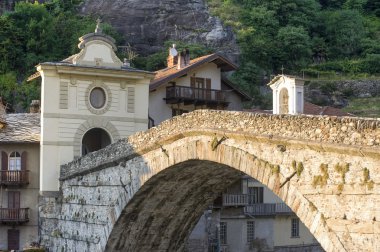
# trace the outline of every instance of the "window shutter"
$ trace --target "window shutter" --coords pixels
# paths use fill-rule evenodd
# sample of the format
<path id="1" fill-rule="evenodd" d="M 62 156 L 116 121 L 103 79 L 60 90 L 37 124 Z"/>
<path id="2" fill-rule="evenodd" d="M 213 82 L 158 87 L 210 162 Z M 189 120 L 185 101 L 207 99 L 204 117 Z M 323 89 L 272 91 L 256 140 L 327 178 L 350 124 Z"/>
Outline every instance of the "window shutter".
<path id="1" fill-rule="evenodd" d="M 8 156 L 6 152 L 2 151 L 1 167 L 2 170 L 8 170 Z"/>
<path id="2" fill-rule="evenodd" d="M 24 151 L 21 155 L 21 170 L 26 170 L 27 168 L 27 161 L 26 163 L 27 156 L 27 152 Z"/>

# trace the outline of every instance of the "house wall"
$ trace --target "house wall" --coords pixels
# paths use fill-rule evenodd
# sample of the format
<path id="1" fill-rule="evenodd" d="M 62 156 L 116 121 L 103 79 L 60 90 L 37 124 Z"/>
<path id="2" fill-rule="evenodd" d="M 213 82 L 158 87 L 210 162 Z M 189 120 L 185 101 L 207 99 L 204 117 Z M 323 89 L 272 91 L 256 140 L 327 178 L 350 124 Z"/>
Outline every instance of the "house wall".
<path id="1" fill-rule="evenodd" d="M 56 67 L 42 66 L 42 70 L 41 121 L 41 192 L 58 191 L 59 185 L 59 166 L 71 161 L 81 155 L 81 141 L 84 134 L 92 128 L 101 128 L 109 134 L 112 142 L 132 134 L 137 131 L 146 130 L 148 121 L 148 87 L 150 79 L 148 77 L 132 79 L 136 77 L 134 73 L 124 73 L 123 78 L 111 78 L 106 75 L 102 77 L 100 73 L 90 75 L 85 72 L 76 72 L 74 67 L 71 75 L 68 69 L 64 74 L 57 72 Z M 95 110 L 89 104 L 89 92 L 94 87 L 101 87 L 106 91 L 107 103 L 103 109 Z"/>
<path id="2" fill-rule="evenodd" d="M 290 246 L 295 245 L 312 244 L 316 244 L 317 242 L 314 237 L 301 221 L 299 221 L 299 237 L 291 237 L 291 229 L 292 225 L 291 222 L 293 218 L 296 218 L 295 214 L 294 216 L 276 216 L 274 224 L 274 242 L 275 246 Z"/>
<path id="3" fill-rule="evenodd" d="M 27 152 L 26 169 L 29 170 L 29 184 L 21 186 L 2 186 L 0 189 L 0 208 L 8 208 L 8 191 L 20 191 L 20 208 L 29 208 L 29 222 L 19 225 L 14 226 L 2 224 L 0 226 L 0 250 L 7 250 L 8 244 L 7 230 L 14 228 L 20 230 L 20 248 L 24 247 L 33 241 L 38 241 L 38 210 L 39 184 L 39 169 L 40 165 L 39 158 L 39 144 L 6 144 L 2 143 L 0 147 L 0 152 L 3 151 L 9 155 L 12 151 L 17 151 L 21 154 L 23 152 Z"/>
<path id="4" fill-rule="evenodd" d="M 149 98 L 149 115 L 154 121 L 156 126 L 163 121 L 168 119 L 172 117 L 172 108 L 185 110 L 190 111 L 197 109 L 203 108 L 207 108 L 207 106 L 199 106 L 189 105 L 185 106 L 182 104 L 175 104 L 171 105 L 166 103 L 164 99 L 166 96 L 166 87 L 172 84 L 165 84 L 153 91 L 150 91 Z M 190 87 L 190 78 L 192 77 L 207 78 L 211 79 L 211 89 L 222 90 L 221 77 L 221 72 L 217 65 L 213 63 L 207 63 L 194 70 L 188 72 L 186 76 L 180 77 L 174 80 L 173 81 L 179 86 L 183 86 Z M 228 92 L 226 98 L 230 103 L 227 109 L 230 110 L 242 110 L 242 106 L 241 99 L 235 92 Z"/>

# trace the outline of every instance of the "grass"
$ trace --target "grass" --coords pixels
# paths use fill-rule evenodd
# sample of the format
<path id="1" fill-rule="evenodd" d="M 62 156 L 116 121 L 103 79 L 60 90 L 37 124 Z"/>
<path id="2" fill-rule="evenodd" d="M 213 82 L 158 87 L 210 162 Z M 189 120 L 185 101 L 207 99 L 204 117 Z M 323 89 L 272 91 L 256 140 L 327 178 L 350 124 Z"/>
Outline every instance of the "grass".
<path id="1" fill-rule="evenodd" d="M 375 117 L 380 118 L 380 97 L 373 97 L 371 98 L 353 98 L 349 100 L 349 105 L 343 109 L 346 112 L 348 112 L 360 117 Z"/>

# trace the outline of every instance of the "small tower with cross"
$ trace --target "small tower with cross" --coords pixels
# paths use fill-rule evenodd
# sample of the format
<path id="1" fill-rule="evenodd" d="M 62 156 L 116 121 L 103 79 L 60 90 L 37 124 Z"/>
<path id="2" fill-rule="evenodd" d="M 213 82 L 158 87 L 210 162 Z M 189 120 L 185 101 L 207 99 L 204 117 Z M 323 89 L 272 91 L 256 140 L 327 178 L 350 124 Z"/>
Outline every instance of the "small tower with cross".
<path id="1" fill-rule="evenodd" d="M 282 74 L 278 75 L 268 84 L 273 91 L 273 114 L 302 114 L 304 110 L 304 80 L 296 77 L 287 76 L 287 75 Z M 285 70 L 282 66 L 281 71 Z"/>

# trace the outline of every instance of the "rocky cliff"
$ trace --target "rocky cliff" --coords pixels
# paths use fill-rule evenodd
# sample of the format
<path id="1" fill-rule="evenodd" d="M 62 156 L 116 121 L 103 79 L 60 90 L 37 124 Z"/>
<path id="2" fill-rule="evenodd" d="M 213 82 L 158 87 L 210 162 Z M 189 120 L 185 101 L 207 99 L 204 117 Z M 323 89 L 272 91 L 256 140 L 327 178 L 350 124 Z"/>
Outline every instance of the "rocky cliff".
<path id="1" fill-rule="evenodd" d="M 234 35 L 231 29 L 223 26 L 221 22 L 218 18 L 211 16 L 206 4 L 205 0 L 98 0 L 85 0 L 80 9 L 81 14 L 99 17 L 109 23 L 124 35 L 126 43 L 130 43 L 141 55 L 146 55 L 157 51 L 162 48 L 164 42 L 168 40 L 180 40 L 188 43 L 193 42 L 204 44 L 214 48 L 230 57 L 233 61 L 237 59 L 238 49 Z"/>

